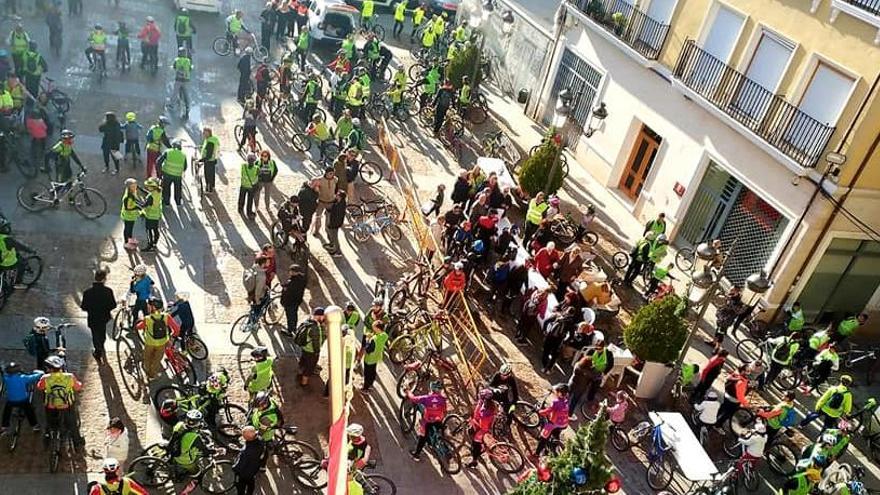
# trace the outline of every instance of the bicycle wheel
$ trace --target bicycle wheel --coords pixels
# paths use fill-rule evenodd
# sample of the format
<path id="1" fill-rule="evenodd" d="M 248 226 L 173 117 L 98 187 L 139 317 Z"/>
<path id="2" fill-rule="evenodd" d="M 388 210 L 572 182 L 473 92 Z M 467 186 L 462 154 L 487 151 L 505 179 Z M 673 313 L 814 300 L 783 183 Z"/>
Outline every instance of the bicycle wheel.
<path id="1" fill-rule="evenodd" d="M 744 362 L 751 362 L 763 360 L 763 350 L 760 343 L 754 339 L 746 338 L 737 343 L 736 350 L 737 357 Z"/>
<path id="2" fill-rule="evenodd" d="M 610 430 L 611 438 L 611 442 L 613 446 L 617 451 L 622 452 L 628 450 L 630 446 L 628 438 L 626 434 L 621 428 L 614 426 Z"/>
<path id="3" fill-rule="evenodd" d="M 398 409 L 398 420 L 400 424 L 401 431 L 406 434 L 410 433 L 414 430 L 418 413 L 417 407 L 408 399 L 403 399 Z"/>
<path id="4" fill-rule="evenodd" d="M 22 270 L 21 283 L 30 288 L 40 279 L 43 269 L 43 263 L 41 258 L 36 255 L 31 255 L 23 258 L 22 262 L 24 266 Z"/>
<path id="5" fill-rule="evenodd" d="M 199 486 L 204 491 L 210 494 L 222 494 L 228 492 L 234 487 L 235 481 L 235 474 L 232 468 L 232 461 L 228 460 L 213 461 L 210 466 L 201 474 Z"/>
<path id="6" fill-rule="evenodd" d="M 727 456 L 733 459 L 736 459 L 740 457 L 742 450 L 739 441 L 739 437 L 725 437 L 722 442 L 722 446 L 724 451 Z"/>
<path id="7" fill-rule="evenodd" d="M 231 45 L 225 36 L 221 36 L 214 39 L 212 46 L 213 51 L 220 56 L 228 56 L 231 52 Z"/>
<path id="8" fill-rule="evenodd" d="M 359 480 L 365 495 L 397 495 L 396 487 L 394 483 L 390 478 L 377 474 L 368 474 L 362 476 Z"/>
<path id="9" fill-rule="evenodd" d="M 361 163 L 359 169 L 359 175 L 361 179 L 364 182 L 369 185 L 375 185 L 384 177 L 381 168 L 375 163 L 370 161 L 366 161 Z"/>
<path id="10" fill-rule="evenodd" d="M 54 204 L 54 196 L 52 190 L 46 185 L 28 181 L 17 189 L 17 198 L 18 202 L 25 210 L 33 212 L 38 212 L 50 207 Z"/>
<path id="11" fill-rule="evenodd" d="M 324 142 L 321 146 L 322 152 L 325 160 L 334 161 L 338 156 L 340 151 L 339 147 L 336 143 L 330 140 Z"/>
<path id="12" fill-rule="evenodd" d="M 756 472 L 754 464 L 750 462 L 746 462 L 743 466 L 743 471 L 742 475 L 743 483 L 747 491 L 753 492 L 757 490 L 759 486 L 760 481 Z"/>
<path id="13" fill-rule="evenodd" d="M 761 320 L 756 319 L 746 323 L 747 330 L 748 334 L 754 339 L 760 341 L 766 339 L 768 334 L 769 328 L 767 323 Z"/>
<path id="14" fill-rule="evenodd" d="M 388 349 L 388 356 L 392 363 L 400 365 L 401 364 L 408 361 L 412 356 L 416 347 L 416 343 L 413 337 L 409 335 L 401 335 L 392 341 Z"/>
<path id="15" fill-rule="evenodd" d="M 285 312 L 280 300 L 281 296 L 279 295 L 271 298 L 267 303 L 262 315 L 262 322 L 269 327 L 279 324 L 285 316 Z"/>
<path id="16" fill-rule="evenodd" d="M 205 343 L 198 335 L 193 334 L 188 336 L 185 342 L 185 348 L 190 357 L 196 360 L 201 361 L 205 360 L 208 356 L 208 349 Z"/>
<path id="17" fill-rule="evenodd" d="M 415 370 L 407 370 L 397 379 L 396 389 L 398 397 L 402 399 L 407 397 L 407 393 L 412 392 L 417 389 L 422 380 L 419 372 Z"/>
<path id="18" fill-rule="evenodd" d="M 780 475 L 788 477 L 795 472 L 797 465 L 798 457 L 793 449 L 785 443 L 775 443 L 767 449 L 766 454 L 768 465 L 772 471 Z"/>
<path id="19" fill-rule="evenodd" d="M 376 34 L 380 41 L 384 41 L 385 37 L 385 30 L 383 26 L 377 24 L 372 26 L 371 31 Z"/>
<path id="20" fill-rule="evenodd" d="M 74 207 L 80 214 L 89 219 L 96 219 L 100 217 L 106 212 L 107 206 L 107 202 L 100 192 L 91 188 L 84 188 L 75 193 L 73 199 L 74 203 Z"/>
<path id="21" fill-rule="evenodd" d="M 514 411 L 513 418 L 518 424 L 526 428 L 531 429 L 539 428 L 540 418 L 537 408 L 531 403 L 523 401 L 518 401 L 514 406 Z"/>
<path id="22" fill-rule="evenodd" d="M 672 467 L 671 465 L 664 455 L 650 463 L 646 474 L 648 485 L 653 489 L 658 491 L 666 488 L 669 484 L 672 478 Z"/>
<path id="23" fill-rule="evenodd" d="M 773 385 L 782 390 L 787 391 L 794 390 L 802 381 L 799 372 L 788 367 L 784 367 L 776 378 L 772 384 Z"/>
<path id="24" fill-rule="evenodd" d="M 492 463 L 495 467 L 503 472 L 511 474 L 519 472 L 524 465 L 524 457 L 518 448 L 512 444 L 505 442 L 498 442 L 491 446 L 487 452 Z"/>
<path id="25" fill-rule="evenodd" d="M 261 45 L 257 45 L 254 49 L 253 54 L 254 58 L 259 62 L 264 62 L 268 56 L 268 52 L 265 47 Z"/>
<path id="26" fill-rule="evenodd" d="M 463 445 L 468 442 L 469 438 L 468 432 L 467 423 L 459 414 L 450 414 L 443 420 L 443 431 L 446 437 L 455 445 Z"/>
<path id="27" fill-rule="evenodd" d="M 56 431 L 50 433 L 50 441 L 49 464 L 50 472 L 54 473 L 57 472 L 60 462 L 62 446 L 61 432 Z"/>
<path id="28" fill-rule="evenodd" d="M 51 101 L 56 109 L 59 113 L 68 113 L 70 109 L 70 99 L 62 90 L 54 89 L 48 93 L 48 96 Z"/>
<path id="29" fill-rule="evenodd" d="M 622 251 L 618 251 L 612 256 L 612 260 L 613 266 L 619 270 L 623 270 L 628 266 L 630 262 L 630 258 L 627 253 Z"/>
<path id="30" fill-rule="evenodd" d="M 129 322 L 122 320 L 127 320 L 128 316 L 124 308 L 119 308 L 114 316 L 113 324 L 110 331 L 108 335 L 112 340 L 117 340 L 121 337 L 123 330 L 127 330 L 129 326 Z"/>
<path id="31" fill-rule="evenodd" d="M 285 458 L 289 462 L 293 465 L 301 462 L 306 459 L 319 460 L 323 458 L 322 454 L 314 447 L 308 443 L 297 439 L 291 435 L 285 433 L 285 438 L 281 443 L 278 450 Z"/>
<path id="32" fill-rule="evenodd" d="M 685 247 L 687 248 L 683 248 L 676 253 L 675 262 L 676 266 L 681 270 L 685 272 L 690 272 L 693 266 L 694 262 L 694 250 L 691 248 Z"/>
<path id="33" fill-rule="evenodd" d="M 306 134 L 299 133 L 295 133 L 291 138 L 291 143 L 294 148 L 295 149 L 300 152 L 305 153 L 309 151 L 311 147 L 311 141 Z"/>
<path id="34" fill-rule="evenodd" d="M 151 456 L 143 456 L 137 458 L 130 463 L 127 469 L 127 475 L 136 482 L 141 485 L 148 488 L 156 488 L 165 486 L 171 477 L 169 467 L 163 459 Z"/>
<path id="35" fill-rule="evenodd" d="M 141 394 L 143 378 L 143 373 L 140 362 L 140 354 L 126 338 L 122 337 L 117 339 L 117 343 L 116 348 L 118 364 L 123 383 L 126 389 L 133 398 L 139 398 Z"/>
<path id="36" fill-rule="evenodd" d="M 594 232 L 588 231 L 584 231 L 580 238 L 581 242 L 585 243 L 590 246 L 596 245 L 598 241 L 598 235 Z"/>
<path id="37" fill-rule="evenodd" d="M 439 463 L 440 463 L 441 471 L 449 475 L 454 475 L 460 472 L 462 466 L 460 454 L 459 454 L 457 449 L 446 439 L 441 437 L 438 441 L 439 452 L 436 452 Z"/>
<path id="38" fill-rule="evenodd" d="M 197 376 L 191 361 L 182 355 L 178 354 L 176 358 L 177 362 L 174 366 L 169 362 L 167 356 L 165 360 L 166 366 L 166 373 L 170 373 L 169 379 L 181 385 L 191 385 L 197 383 Z"/>
<path id="39" fill-rule="evenodd" d="M 402 231 L 396 224 L 390 223 L 382 227 L 381 232 L 386 237 L 395 242 L 400 241 L 403 236 Z"/>
<path id="40" fill-rule="evenodd" d="M 328 482 L 328 478 L 326 470 L 322 466 L 322 460 L 316 459 L 304 459 L 292 467 L 293 478 L 296 483 L 308 489 L 319 490 L 327 486 Z"/>
<path id="41" fill-rule="evenodd" d="M 252 332 L 248 323 L 249 314 L 244 314 L 235 321 L 231 327 L 230 332 L 230 340 L 232 344 L 238 346 L 244 344 L 250 337 Z"/>

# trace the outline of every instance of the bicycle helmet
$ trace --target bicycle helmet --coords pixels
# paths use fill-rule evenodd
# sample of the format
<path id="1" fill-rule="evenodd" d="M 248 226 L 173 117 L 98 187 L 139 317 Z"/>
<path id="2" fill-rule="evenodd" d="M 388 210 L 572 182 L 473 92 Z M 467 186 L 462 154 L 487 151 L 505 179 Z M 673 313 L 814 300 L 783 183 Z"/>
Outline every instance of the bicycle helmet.
<path id="1" fill-rule="evenodd" d="M 186 426 L 191 427 L 196 427 L 200 425 L 203 419 L 203 415 L 202 412 L 196 409 L 193 409 L 186 412 L 185 421 Z"/>
<path id="2" fill-rule="evenodd" d="M 352 119 L 352 125 L 355 127 L 360 127 L 361 123 L 360 119 L 356 117 Z"/>
<path id="3" fill-rule="evenodd" d="M 11 228 L 11 224 L 6 218 L 0 217 L 0 234 L 6 234 L 6 235 L 10 234 L 12 230 Z"/>
<path id="4" fill-rule="evenodd" d="M 6 366 L 4 370 L 7 374 L 19 373 L 21 371 L 20 367 L 16 362 L 12 361 L 6 365 Z"/>
<path id="5" fill-rule="evenodd" d="M 346 309 L 351 311 L 356 310 L 356 306 L 354 302 L 352 301 L 348 301 L 346 304 Z"/>
<path id="6" fill-rule="evenodd" d="M 344 324 L 340 326 L 341 333 L 343 337 L 348 335 L 351 329 L 350 325 L 346 324 Z"/>
<path id="7" fill-rule="evenodd" d="M 160 115 L 157 120 L 158 120 L 159 124 L 163 126 L 168 124 L 170 122 L 168 118 L 166 116 L 162 115 Z"/>
<path id="8" fill-rule="evenodd" d="M 324 316 L 325 312 L 324 308 L 322 307 L 317 307 L 313 309 L 312 314 L 314 316 Z"/>
<path id="9" fill-rule="evenodd" d="M 60 136 L 64 139 L 71 139 L 75 137 L 75 135 L 72 131 L 68 129 L 64 129 L 63 131 L 62 129 Z"/>
<path id="10" fill-rule="evenodd" d="M 851 375 L 845 374 L 840 377 L 840 383 L 845 386 L 847 386 L 852 385 L 853 381 L 853 379 Z"/>
<path id="11" fill-rule="evenodd" d="M 372 302 L 372 306 L 382 306 L 384 302 L 384 299 L 381 297 L 375 297 Z"/>
<path id="12" fill-rule="evenodd" d="M 188 13 L 188 9 L 184 7 L 183 6 L 180 10 L 180 14 L 183 15 L 187 15 Z"/>
<path id="13" fill-rule="evenodd" d="M 479 240 L 474 241 L 472 248 L 475 253 L 483 253 L 485 250 L 485 246 L 483 242 L 484 241 L 477 239 Z"/>
<path id="14" fill-rule="evenodd" d="M 666 235 L 664 234 L 659 234 L 656 239 L 657 242 L 662 244 L 666 244 L 668 243 L 668 239 Z"/>
<path id="15" fill-rule="evenodd" d="M 253 48 L 249 46 L 245 48 L 245 54 L 247 54 L 249 55 L 253 53 Z"/>
<path id="16" fill-rule="evenodd" d="M 181 140 L 174 140 L 172 143 L 172 147 L 179 150 L 182 148 L 182 144 Z"/>
<path id="17" fill-rule="evenodd" d="M 494 395 L 493 391 L 489 388 L 484 388 L 479 391 L 478 396 L 480 400 L 491 400 Z"/>
<path id="18" fill-rule="evenodd" d="M 124 183 L 126 185 L 124 186 L 129 186 L 133 184 L 137 184 L 137 180 L 133 178 L 127 178 Z"/>
<path id="19" fill-rule="evenodd" d="M 146 22 L 149 23 L 153 23 L 154 21 L 154 20 L 153 16 L 146 16 Z"/>
<path id="20" fill-rule="evenodd" d="M 133 122 L 136 120 L 136 116 L 135 112 L 127 112 L 125 115 L 126 120 L 129 122 Z"/>
<path id="21" fill-rule="evenodd" d="M 184 55 L 184 57 L 187 53 L 187 49 L 184 47 L 182 46 L 178 48 L 178 55 Z"/>
<path id="22" fill-rule="evenodd" d="M 160 410 L 171 413 L 175 412 L 178 408 L 177 400 L 169 398 L 164 400 L 161 405 Z"/>
<path id="23" fill-rule="evenodd" d="M 51 326 L 50 320 L 46 317 L 38 317 L 33 320 L 33 329 L 39 332 L 44 332 L 48 331 Z"/>
<path id="24" fill-rule="evenodd" d="M 133 271 L 134 275 L 140 276 L 144 276 L 146 274 L 147 270 L 147 266 L 143 264 L 139 264 L 134 267 Z"/>
<path id="25" fill-rule="evenodd" d="M 265 360 L 268 356 L 268 349 L 264 346 L 258 346 L 251 351 L 251 355 L 255 360 L 260 361 Z"/>
<path id="26" fill-rule="evenodd" d="M 508 376 L 508 375 L 512 374 L 512 369 L 511 365 L 507 363 L 503 363 L 500 367 L 499 369 L 499 373 L 504 376 Z"/>
<path id="27" fill-rule="evenodd" d="M 458 271 L 462 270 L 464 266 L 462 262 L 458 261 L 457 261 L 452 264 L 454 270 Z"/>
<path id="28" fill-rule="evenodd" d="M 429 385 L 429 389 L 432 391 L 439 391 L 443 390 L 444 387 L 442 382 L 438 380 L 433 380 Z"/>
<path id="29" fill-rule="evenodd" d="M 64 361 L 58 356 L 50 356 L 44 361 L 47 366 L 52 369 L 57 370 L 62 369 L 64 365 Z"/>
<path id="30" fill-rule="evenodd" d="M 149 305 L 152 306 L 153 310 L 162 310 L 164 306 L 164 304 L 161 298 L 157 297 L 151 297 L 148 302 Z"/>
<path id="31" fill-rule="evenodd" d="M 718 395 L 714 390 L 707 392 L 706 398 L 712 400 L 716 400 L 718 399 Z"/>
<path id="32" fill-rule="evenodd" d="M 252 404 L 256 407 L 261 408 L 265 408 L 269 406 L 270 402 L 270 395 L 266 392 L 262 391 L 257 393 Z"/>
<path id="33" fill-rule="evenodd" d="M 103 28 L 101 24 L 95 24 L 94 27 L 95 30 L 103 30 Z"/>
<path id="34" fill-rule="evenodd" d="M 350 423 L 346 429 L 348 436 L 353 437 L 359 437 L 363 436 L 364 432 L 364 427 L 357 423 Z"/>
<path id="35" fill-rule="evenodd" d="M 102 465 L 102 469 L 104 473 L 116 473 L 120 466 L 118 461 L 114 458 L 104 458 Z"/>

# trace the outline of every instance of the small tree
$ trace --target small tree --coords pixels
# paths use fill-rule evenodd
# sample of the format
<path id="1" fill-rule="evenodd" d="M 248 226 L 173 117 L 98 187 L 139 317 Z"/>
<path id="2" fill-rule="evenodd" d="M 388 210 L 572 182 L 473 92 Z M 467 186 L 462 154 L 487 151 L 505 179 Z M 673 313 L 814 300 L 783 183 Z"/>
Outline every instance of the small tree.
<path id="1" fill-rule="evenodd" d="M 679 315 L 679 306 L 682 300 L 677 296 L 668 296 L 651 303 L 641 308 L 630 323 L 624 330 L 624 342 L 631 351 L 642 360 L 661 363 L 669 363 L 676 359 L 687 338 L 688 331 L 686 322 Z"/>
<path id="2" fill-rule="evenodd" d="M 548 180 L 554 167 L 554 161 L 563 159 L 557 144 L 549 140 L 538 147 L 536 151 L 525 159 L 519 172 L 518 179 L 520 187 L 530 196 L 534 196 L 538 192 L 543 191 L 547 194 L 555 193 L 563 184 L 563 171 L 561 162 L 557 164 L 555 173 L 550 181 L 548 187 Z"/>
<path id="3" fill-rule="evenodd" d="M 452 83 L 455 88 L 460 88 L 462 77 L 467 76 L 471 79 L 471 87 L 475 86 L 482 78 L 481 70 L 477 70 L 481 60 L 480 51 L 478 46 L 470 42 L 468 42 L 456 52 L 454 56 L 447 66 L 446 71 L 446 76 Z M 476 82 L 473 78 L 476 73 Z"/>
<path id="4" fill-rule="evenodd" d="M 585 425 L 580 426 L 576 432 L 575 438 L 567 440 L 563 449 L 558 455 L 548 458 L 547 462 L 552 477 L 546 482 L 540 482 L 534 474 L 510 491 L 507 495 L 600 494 L 605 492 L 605 485 L 613 478 L 614 468 L 605 453 L 610 424 L 604 404 L 599 410 L 596 419 Z M 586 472 L 586 482 L 578 485 L 573 478 L 573 473 L 577 468 Z"/>

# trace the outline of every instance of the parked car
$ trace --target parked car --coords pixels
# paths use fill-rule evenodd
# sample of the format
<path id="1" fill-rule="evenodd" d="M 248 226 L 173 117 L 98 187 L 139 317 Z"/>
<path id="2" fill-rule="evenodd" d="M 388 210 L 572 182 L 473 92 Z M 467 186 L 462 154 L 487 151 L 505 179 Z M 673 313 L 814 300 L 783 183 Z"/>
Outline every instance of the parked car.
<path id="1" fill-rule="evenodd" d="M 439 14 L 446 13 L 448 14 L 447 22 L 454 22 L 456 18 L 456 14 L 461 3 L 461 0 L 427 0 L 427 4 L 431 12 Z"/>
<path id="2" fill-rule="evenodd" d="M 178 9 L 185 8 L 191 11 L 214 13 L 220 13 L 220 0 L 174 0 L 175 5 Z"/>
<path id="3" fill-rule="evenodd" d="M 345 3 L 341 0 L 314 0 L 309 7 L 309 22 L 310 34 L 316 42 L 333 43 L 339 43 L 358 26 L 360 14 L 356 8 Z"/>

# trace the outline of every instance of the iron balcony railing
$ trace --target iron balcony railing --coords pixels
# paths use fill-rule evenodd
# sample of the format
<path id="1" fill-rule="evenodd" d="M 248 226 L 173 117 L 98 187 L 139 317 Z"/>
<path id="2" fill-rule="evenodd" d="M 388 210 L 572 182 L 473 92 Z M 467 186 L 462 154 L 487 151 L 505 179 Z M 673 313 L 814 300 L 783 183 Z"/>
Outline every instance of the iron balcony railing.
<path id="1" fill-rule="evenodd" d="M 846 3 L 857 7 L 871 14 L 876 16 L 880 16 L 880 0 L 841 0 Z"/>
<path id="2" fill-rule="evenodd" d="M 581 11 L 609 32 L 649 60 L 657 60 L 667 37 L 670 26 L 657 21 L 624 0 L 574 0 L 573 4 Z"/>
<path id="3" fill-rule="evenodd" d="M 675 78 L 778 150 L 804 167 L 814 167 L 835 130 L 833 126 L 819 122 L 798 108 L 702 49 L 692 40 L 686 40 L 674 71 Z"/>

